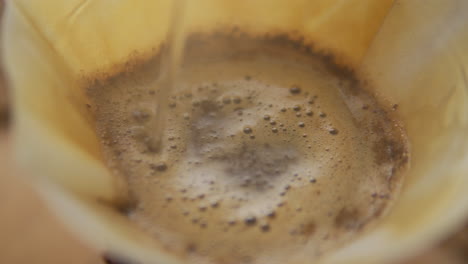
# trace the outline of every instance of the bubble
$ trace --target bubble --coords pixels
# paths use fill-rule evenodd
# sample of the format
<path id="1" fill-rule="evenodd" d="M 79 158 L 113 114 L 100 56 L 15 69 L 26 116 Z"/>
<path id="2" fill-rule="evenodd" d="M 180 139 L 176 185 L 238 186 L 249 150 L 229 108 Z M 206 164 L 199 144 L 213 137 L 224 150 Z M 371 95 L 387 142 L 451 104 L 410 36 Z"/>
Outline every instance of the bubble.
<path id="1" fill-rule="evenodd" d="M 327 116 L 326 113 L 322 112 L 318 115 L 322 118 L 325 118 Z"/>
<path id="2" fill-rule="evenodd" d="M 243 131 L 245 134 L 249 134 L 253 132 L 252 128 L 248 127 L 244 127 L 243 130 Z"/>
<path id="3" fill-rule="evenodd" d="M 298 105 L 295 105 L 293 108 L 294 111 L 300 111 L 301 109 L 302 108 Z"/>
<path id="4" fill-rule="evenodd" d="M 274 211 L 272 211 L 268 213 L 267 216 L 267 217 L 271 218 L 275 218 L 276 216 L 276 212 Z"/>
<path id="5" fill-rule="evenodd" d="M 187 120 L 191 117 L 190 116 L 188 113 L 184 113 L 183 116 L 184 119 Z"/>
<path id="6" fill-rule="evenodd" d="M 270 130 L 274 133 L 277 133 L 278 131 L 279 130 L 275 127 L 274 127 Z"/>
<path id="7" fill-rule="evenodd" d="M 296 117 L 301 117 L 302 116 L 301 112 L 297 112 L 296 115 Z"/>
<path id="8" fill-rule="evenodd" d="M 161 171 L 165 171 L 167 168 L 167 164 L 164 162 L 159 162 L 155 164 L 151 164 L 150 167 L 154 170 Z"/>
<path id="9" fill-rule="evenodd" d="M 307 116 L 313 116 L 313 111 L 311 110 L 307 110 L 306 113 Z"/>
<path id="10" fill-rule="evenodd" d="M 265 224 L 261 226 L 261 228 L 262 232 L 266 232 L 270 231 L 270 226 L 267 224 Z"/>
<path id="11" fill-rule="evenodd" d="M 255 225 L 257 221 L 256 217 L 248 217 L 244 219 L 245 224 L 250 226 Z"/>
<path id="12" fill-rule="evenodd" d="M 383 194 L 379 195 L 379 198 L 382 199 L 389 199 L 390 197 L 390 195 L 388 194 Z"/>
<path id="13" fill-rule="evenodd" d="M 229 97 L 224 97 L 222 100 L 223 103 L 226 104 L 230 104 L 231 102 L 231 98 Z"/>
<path id="14" fill-rule="evenodd" d="M 287 110 L 284 106 L 282 109 L 281 107 L 281 112 L 286 112 Z"/>
<path id="15" fill-rule="evenodd" d="M 276 125 L 277 124 L 276 121 L 273 120 L 269 122 L 271 126 L 272 125 Z"/>
<path id="16" fill-rule="evenodd" d="M 300 127 L 305 127 L 305 126 L 304 122 L 299 122 L 298 125 Z"/>
<path id="17" fill-rule="evenodd" d="M 310 222 L 300 226 L 300 233 L 301 235 L 310 236 L 314 234 L 317 228 L 315 222 L 312 221 Z"/>
<path id="18" fill-rule="evenodd" d="M 263 119 L 267 121 L 270 120 L 271 117 L 268 115 L 264 115 Z"/>
<path id="19" fill-rule="evenodd" d="M 148 110 L 134 110 L 132 113 L 132 117 L 133 117 L 135 121 L 140 122 L 145 122 L 149 120 L 151 114 L 150 113 Z"/>
<path id="20" fill-rule="evenodd" d="M 292 86 L 289 91 L 290 91 L 291 94 L 297 94 L 301 93 L 301 88 L 299 86 L 295 85 L 296 86 Z"/>
<path id="21" fill-rule="evenodd" d="M 188 243 L 190 244 L 187 244 L 186 249 L 187 252 L 196 252 L 197 248 L 196 244 L 192 243 Z"/>
<path id="22" fill-rule="evenodd" d="M 309 180 L 311 184 L 312 183 L 316 183 L 318 181 L 314 178 L 313 178 Z"/>
<path id="23" fill-rule="evenodd" d="M 329 130 L 329 133 L 332 135 L 337 135 L 338 134 L 338 130 L 334 128 L 333 128 Z"/>

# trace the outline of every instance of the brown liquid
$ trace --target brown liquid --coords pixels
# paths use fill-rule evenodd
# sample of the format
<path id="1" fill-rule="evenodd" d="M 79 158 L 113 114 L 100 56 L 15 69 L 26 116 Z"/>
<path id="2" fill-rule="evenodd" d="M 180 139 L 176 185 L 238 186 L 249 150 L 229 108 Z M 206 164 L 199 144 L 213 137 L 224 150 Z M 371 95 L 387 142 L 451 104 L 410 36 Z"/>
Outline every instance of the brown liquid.
<path id="1" fill-rule="evenodd" d="M 104 154 L 112 171 L 126 180 L 135 205 L 127 210 L 128 217 L 173 253 L 193 261 L 220 263 L 284 263 L 305 258 L 309 262 L 350 241 L 382 217 L 387 212 L 398 193 L 403 171 L 408 159 L 406 140 L 400 127 L 370 94 L 361 89 L 361 84 L 350 72 L 335 65 L 327 58 L 313 53 L 306 47 L 282 37 L 258 38 L 217 34 L 213 36 L 194 35 L 189 38 L 177 86 L 171 99 L 161 151 L 154 152 L 151 146 L 151 123 L 154 119 L 156 91 L 150 91 L 155 75 L 154 60 L 140 66 L 132 72 L 111 78 L 106 84 L 89 88 L 89 94 L 95 110 L 97 129 L 102 138 Z"/>

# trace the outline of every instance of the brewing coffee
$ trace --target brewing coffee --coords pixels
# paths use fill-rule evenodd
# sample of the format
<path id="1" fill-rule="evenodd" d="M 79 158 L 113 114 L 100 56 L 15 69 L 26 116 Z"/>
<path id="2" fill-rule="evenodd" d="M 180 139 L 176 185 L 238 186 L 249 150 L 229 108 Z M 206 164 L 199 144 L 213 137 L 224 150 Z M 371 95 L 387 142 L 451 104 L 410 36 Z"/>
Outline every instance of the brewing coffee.
<path id="1" fill-rule="evenodd" d="M 176 88 L 168 102 L 169 108 L 164 135 L 154 135 L 152 129 L 156 114 L 155 99 L 159 95 L 155 85 L 158 56 L 100 84 L 89 87 L 88 92 L 103 150 L 109 168 L 116 176 L 125 178 L 132 201 L 123 213 L 158 242 L 165 249 L 192 262 L 213 263 L 282 263 L 316 259 L 353 239 L 376 223 L 387 213 L 398 194 L 408 159 L 407 144 L 403 129 L 394 117 L 397 106 L 387 109 L 367 89 L 352 71 L 335 64 L 332 57 L 316 53 L 308 46 L 285 35 L 253 36 L 237 32 L 230 34 L 196 34 L 189 37 Z M 155 149 L 153 137 L 162 136 L 160 149 Z"/>

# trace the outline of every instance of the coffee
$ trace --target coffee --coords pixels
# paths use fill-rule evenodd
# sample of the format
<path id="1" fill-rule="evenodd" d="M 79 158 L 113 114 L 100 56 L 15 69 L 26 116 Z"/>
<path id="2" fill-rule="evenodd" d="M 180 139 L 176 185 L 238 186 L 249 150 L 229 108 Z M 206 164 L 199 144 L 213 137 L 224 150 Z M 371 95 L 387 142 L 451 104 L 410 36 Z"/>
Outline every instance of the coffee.
<path id="1" fill-rule="evenodd" d="M 392 110 L 384 108 L 352 72 L 335 64 L 330 57 L 314 53 L 311 48 L 284 36 L 251 37 L 245 34 L 197 34 L 189 37 L 176 88 L 168 102 L 169 108 L 161 149 L 155 150 L 153 142 L 152 125 L 156 115 L 155 99 L 159 92 L 154 88 L 157 59 L 143 63 L 129 72 L 113 77 L 103 84 L 89 87 L 88 92 L 107 164 L 114 174 L 126 180 L 132 203 L 124 212 L 128 218 L 150 235 L 167 250 L 192 262 L 213 263 L 282 263 L 304 259 L 309 262 L 350 241 L 379 221 L 390 208 L 398 193 L 408 161 L 407 144 L 403 129 L 393 117 Z"/>

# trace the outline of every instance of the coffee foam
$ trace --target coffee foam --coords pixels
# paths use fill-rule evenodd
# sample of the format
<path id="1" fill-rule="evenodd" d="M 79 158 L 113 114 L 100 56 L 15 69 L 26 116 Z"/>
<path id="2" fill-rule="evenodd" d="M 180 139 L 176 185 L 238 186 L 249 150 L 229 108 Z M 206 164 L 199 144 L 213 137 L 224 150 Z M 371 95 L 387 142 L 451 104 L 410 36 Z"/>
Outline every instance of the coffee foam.
<path id="1" fill-rule="evenodd" d="M 97 129 L 103 143 L 103 151 L 114 174 L 127 180 L 133 203 L 125 212 L 129 218 L 160 242 L 162 247 L 195 262 L 231 263 L 281 263 L 296 258 L 313 260 L 350 241 L 376 223 L 389 209 L 398 192 L 408 159 L 406 141 L 401 128 L 371 94 L 364 91 L 355 76 L 315 54 L 305 51 L 293 42 L 271 40 L 267 38 L 234 37 L 227 35 L 213 37 L 198 35 L 189 40 L 177 88 L 169 102 L 170 109 L 163 141 L 163 150 L 156 153 L 152 146 L 151 124 L 155 119 L 155 99 L 158 94 L 153 85 L 155 71 L 153 65 L 144 65 L 132 73 L 116 77 L 106 85 L 90 87 L 89 94 L 96 117 Z"/>

